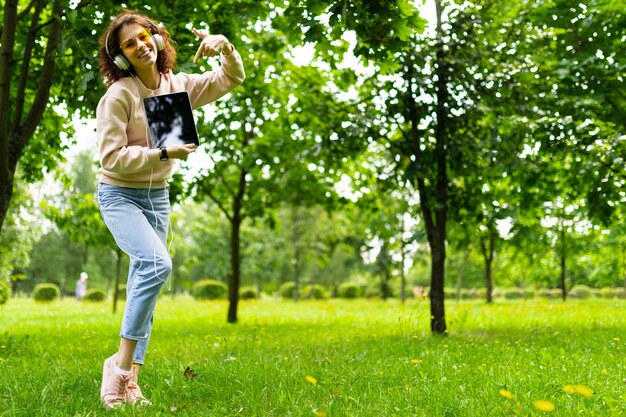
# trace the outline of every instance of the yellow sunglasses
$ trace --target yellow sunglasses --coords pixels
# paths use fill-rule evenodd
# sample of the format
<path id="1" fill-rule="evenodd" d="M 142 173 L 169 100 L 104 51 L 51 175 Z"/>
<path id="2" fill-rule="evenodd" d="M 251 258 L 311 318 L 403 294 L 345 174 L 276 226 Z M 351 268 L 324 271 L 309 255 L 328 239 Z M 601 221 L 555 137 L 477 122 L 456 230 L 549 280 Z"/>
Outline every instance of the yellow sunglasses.
<path id="1" fill-rule="evenodd" d="M 137 46 L 136 39 L 144 43 L 148 42 L 151 36 L 147 29 L 143 29 L 137 34 L 135 38 L 126 40 L 119 46 L 126 51 L 130 51 L 134 50 Z"/>

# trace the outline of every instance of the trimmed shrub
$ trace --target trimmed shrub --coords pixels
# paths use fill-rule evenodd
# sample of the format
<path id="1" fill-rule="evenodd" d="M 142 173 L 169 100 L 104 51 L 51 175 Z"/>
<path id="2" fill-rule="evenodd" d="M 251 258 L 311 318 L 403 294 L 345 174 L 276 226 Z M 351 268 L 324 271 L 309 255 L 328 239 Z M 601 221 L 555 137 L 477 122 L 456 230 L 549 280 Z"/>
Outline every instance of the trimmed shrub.
<path id="1" fill-rule="evenodd" d="M 200 300 L 208 300 L 221 299 L 225 298 L 227 293 L 228 289 L 227 285 L 219 281 L 207 279 L 196 282 L 192 287 L 191 292 L 193 298 Z"/>
<path id="2" fill-rule="evenodd" d="M 462 300 L 474 300 L 478 299 L 478 294 L 475 289 L 462 289 L 461 292 L 460 296 Z"/>
<path id="3" fill-rule="evenodd" d="M 36 302 L 51 302 L 58 298 L 59 298 L 60 291 L 58 286 L 54 284 L 48 283 L 42 283 L 35 286 L 33 292 L 33 297 Z"/>
<path id="4" fill-rule="evenodd" d="M 362 295 L 363 291 L 361 287 L 358 283 L 352 282 L 345 282 L 340 285 L 338 289 L 338 293 L 339 297 L 348 299 L 352 299 L 360 297 Z"/>
<path id="5" fill-rule="evenodd" d="M 515 300 L 524 299 L 524 292 L 522 289 L 518 288 L 507 288 L 502 290 L 502 294 L 504 299 L 511 300 Z"/>
<path id="6" fill-rule="evenodd" d="M 316 284 L 311 285 L 307 285 L 302 289 L 301 296 L 304 299 L 327 299 L 328 295 L 326 289 L 322 285 Z"/>
<path id="7" fill-rule="evenodd" d="M 559 288 L 553 288 L 555 289 L 547 288 L 543 288 L 538 290 L 538 295 L 543 298 L 552 299 L 558 299 L 562 298 L 562 290 Z"/>
<path id="8" fill-rule="evenodd" d="M 456 298 L 456 288 L 444 288 L 444 298 L 447 300 L 455 300 Z"/>
<path id="9" fill-rule="evenodd" d="M 240 299 L 246 300 L 250 299 L 254 299 L 258 298 L 258 296 L 256 291 L 253 287 L 247 286 L 249 287 L 242 287 L 240 290 Z"/>
<path id="10" fill-rule="evenodd" d="M 0 282 L 0 305 L 7 303 L 10 293 L 10 286 L 6 283 L 4 282 Z"/>
<path id="11" fill-rule="evenodd" d="M 105 293 L 103 290 L 97 289 L 88 289 L 86 293 L 83 299 L 83 300 L 87 301 L 96 302 L 101 302 L 105 300 Z"/>
<path id="12" fill-rule="evenodd" d="M 583 285 L 576 285 L 568 292 L 568 296 L 572 298 L 579 299 L 588 299 L 593 297 L 593 289 L 587 286 Z"/>
<path id="13" fill-rule="evenodd" d="M 366 298 L 374 298 L 379 297 L 381 296 L 380 287 L 377 285 L 369 285 L 364 289 L 363 294 Z"/>
<path id="14" fill-rule="evenodd" d="M 482 287 L 474 290 L 476 295 L 477 299 L 482 300 L 486 300 L 486 296 L 487 292 L 486 288 Z M 492 289 L 492 298 L 496 298 L 496 290 L 494 289 Z"/>
<path id="15" fill-rule="evenodd" d="M 290 281 L 283 284 L 279 287 L 278 292 L 281 297 L 287 299 L 293 299 L 294 295 L 295 287 L 295 283 Z"/>
<path id="16" fill-rule="evenodd" d="M 600 298 L 609 299 L 615 298 L 616 294 L 615 289 L 608 287 L 604 287 L 600 289 L 599 288 L 598 295 Z"/>
<path id="17" fill-rule="evenodd" d="M 524 298 L 528 299 L 532 299 L 536 297 L 537 293 L 536 289 L 532 288 L 523 288 Z"/>

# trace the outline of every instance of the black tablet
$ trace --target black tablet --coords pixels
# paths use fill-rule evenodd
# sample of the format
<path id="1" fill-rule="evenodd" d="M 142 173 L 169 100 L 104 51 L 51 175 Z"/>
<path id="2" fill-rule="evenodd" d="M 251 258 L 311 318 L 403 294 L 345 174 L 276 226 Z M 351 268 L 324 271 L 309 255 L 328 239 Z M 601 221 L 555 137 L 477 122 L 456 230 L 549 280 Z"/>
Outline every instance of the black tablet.
<path id="1" fill-rule="evenodd" d="M 188 93 L 185 91 L 161 95 L 146 97 L 143 101 L 148 124 L 150 131 L 153 148 L 158 148 L 167 147 L 174 144 L 192 144 L 199 145 L 199 140 Z"/>

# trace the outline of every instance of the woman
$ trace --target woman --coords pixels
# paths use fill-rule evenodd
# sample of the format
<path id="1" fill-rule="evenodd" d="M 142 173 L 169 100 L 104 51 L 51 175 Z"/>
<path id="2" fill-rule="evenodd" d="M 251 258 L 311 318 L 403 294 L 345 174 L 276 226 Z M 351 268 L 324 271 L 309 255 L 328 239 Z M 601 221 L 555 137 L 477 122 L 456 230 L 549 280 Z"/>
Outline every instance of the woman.
<path id="1" fill-rule="evenodd" d="M 99 50 L 100 72 L 109 88 L 98 104 L 96 113 L 101 169 L 98 190 L 98 199 L 102 216 L 119 247 L 129 256 L 130 264 L 127 285 L 127 300 L 121 326 L 119 351 L 104 361 L 101 396 L 105 408 L 114 408 L 128 403 L 140 405 L 151 404 L 143 395 L 137 382 L 140 368 L 143 364 L 152 326 L 154 308 L 160 290 L 171 272 L 172 264 L 166 245 L 170 208 L 166 181 L 170 178 L 174 159 L 184 159 L 196 149 L 194 145 L 178 144 L 159 149 L 152 148 L 143 103 L 143 97 L 183 91 L 187 91 L 193 108 L 200 107 L 221 97 L 243 82 L 245 76 L 240 56 L 224 35 L 209 35 L 193 30 L 201 42 L 193 62 L 202 56 L 221 56 L 220 70 L 198 74 L 172 73 L 177 58 L 168 33 L 163 27 L 159 28 L 147 17 L 135 11 L 125 10 L 114 19 L 101 37 Z"/>

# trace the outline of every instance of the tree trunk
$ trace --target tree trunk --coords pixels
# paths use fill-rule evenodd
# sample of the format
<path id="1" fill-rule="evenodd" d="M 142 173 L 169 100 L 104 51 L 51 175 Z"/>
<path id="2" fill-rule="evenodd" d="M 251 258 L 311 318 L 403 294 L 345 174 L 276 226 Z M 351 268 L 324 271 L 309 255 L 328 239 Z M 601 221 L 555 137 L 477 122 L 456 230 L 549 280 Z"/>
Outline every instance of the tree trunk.
<path id="1" fill-rule="evenodd" d="M 461 291 L 463 283 L 464 272 L 465 272 L 469 257 L 472 249 L 472 245 L 469 245 L 464 254 L 462 263 L 457 273 L 457 280 L 456 297 L 456 301 L 459 302 L 461 295 Z"/>
<path id="2" fill-rule="evenodd" d="M 560 238 L 561 242 L 560 265 L 560 282 L 562 293 L 562 300 L 566 301 L 567 296 L 566 285 L 566 236 L 564 222 L 563 218 L 561 218 Z"/>
<path id="3" fill-rule="evenodd" d="M 241 224 L 243 220 L 242 211 L 242 203 L 246 188 L 246 179 L 247 171 L 244 167 L 240 173 L 238 189 L 237 193 L 233 199 L 233 214 L 231 220 L 231 273 L 229 277 L 228 293 L 229 303 L 227 318 L 227 323 L 237 323 L 237 315 L 239 296 L 241 266 L 240 239 Z"/>
<path id="4" fill-rule="evenodd" d="M 436 91 L 437 101 L 436 105 L 435 144 L 434 162 L 436 167 L 436 179 L 431 184 L 427 184 L 423 175 L 417 170 L 413 179 L 417 184 L 420 200 L 420 207 L 431 251 L 431 288 L 430 292 L 431 310 L 431 332 L 445 335 L 447 331 L 445 318 L 444 295 L 445 260 L 445 248 L 448 202 L 447 154 L 446 148 L 447 100 L 447 88 L 448 72 L 445 57 L 443 35 L 441 21 L 442 9 L 440 0 L 435 0 L 437 20 L 436 35 L 437 39 L 436 50 L 436 65 L 434 69 L 436 77 Z M 419 127 L 421 120 L 418 114 L 417 107 L 413 93 L 414 89 L 413 69 L 410 65 L 407 73 L 408 91 L 407 96 L 411 133 L 407 145 L 414 155 L 417 165 L 427 164 L 432 161 L 426 161 L 421 149 L 422 137 Z"/>
<path id="5" fill-rule="evenodd" d="M 301 258 L 300 247 L 301 249 L 300 241 L 301 237 L 299 220 L 298 211 L 298 207 L 294 207 L 292 211 L 292 230 L 293 244 L 295 245 L 295 249 L 293 262 L 294 268 L 294 275 L 293 280 L 294 282 L 293 299 L 295 303 L 299 300 L 300 292 L 300 270 Z"/>
<path id="6" fill-rule="evenodd" d="M 626 292 L 626 256 L 625 245 L 623 241 L 621 243 L 621 251 L 622 269 L 623 285 Z"/>
<path id="7" fill-rule="evenodd" d="M 439 334 L 446 334 L 447 328 L 445 319 L 444 290 L 445 258 L 445 243 L 439 235 L 431 244 L 431 259 L 432 263 L 431 270 L 431 283 L 430 296 L 431 306 L 430 310 L 431 314 L 431 332 Z"/>
<path id="8" fill-rule="evenodd" d="M 381 285 L 381 298 L 386 301 L 389 297 L 389 289 L 390 275 L 389 268 L 385 267 L 383 271 Z"/>
<path id="9" fill-rule="evenodd" d="M 11 167 L 9 155 L 13 151 L 9 138 L 9 113 L 11 86 L 11 81 L 13 62 L 13 50 L 14 46 L 17 20 L 17 12 L 18 0 L 6 0 L 4 7 L 4 17 L 2 35 L 0 42 L 1 47 L 0 52 L 0 231 L 7 214 L 13 191 L 14 167 Z"/>
<path id="10" fill-rule="evenodd" d="M 489 236 L 488 243 L 485 243 L 485 240 L 483 236 L 481 236 L 480 241 L 482 251 L 485 264 L 485 279 L 486 299 L 486 303 L 491 304 L 493 301 L 492 297 L 493 287 L 492 272 L 492 268 L 495 240 L 495 231 L 490 228 L 488 232 Z"/>
<path id="11" fill-rule="evenodd" d="M 436 63 L 435 72 L 437 76 L 436 87 L 437 101 L 436 105 L 435 146 L 435 156 L 437 169 L 436 188 L 435 192 L 436 196 L 435 205 L 428 204 L 428 217 L 432 220 L 432 211 L 434 207 L 434 224 L 431 222 L 431 229 L 429 241 L 431 248 L 432 269 L 431 278 L 431 331 L 440 334 L 445 334 L 447 330 L 445 318 L 444 295 L 445 263 L 445 249 L 447 218 L 448 190 L 446 138 L 447 112 L 447 86 L 448 74 L 445 56 L 441 16 L 442 18 L 442 6 L 440 0 L 435 0 L 437 20 L 436 33 L 437 40 L 436 45 Z"/>
<path id="12" fill-rule="evenodd" d="M 231 274 L 229 278 L 228 292 L 229 304 L 227 322 L 230 323 L 236 323 L 239 297 L 240 277 L 240 230 L 241 226 L 240 209 L 236 208 L 233 218 L 231 230 Z"/>
<path id="13" fill-rule="evenodd" d="M 400 289 L 401 293 L 400 298 L 402 304 L 404 304 L 406 300 L 406 278 L 405 269 L 406 247 L 404 239 L 402 239 L 401 244 L 401 263 L 400 272 L 401 284 Z M 404 233 L 404 221 L 402 221 L 402 230 Z"/>

